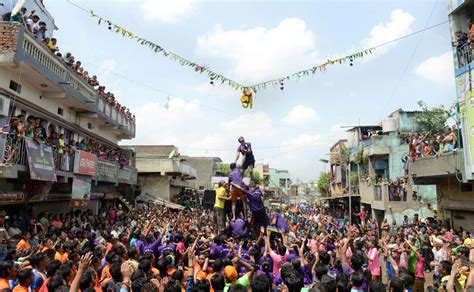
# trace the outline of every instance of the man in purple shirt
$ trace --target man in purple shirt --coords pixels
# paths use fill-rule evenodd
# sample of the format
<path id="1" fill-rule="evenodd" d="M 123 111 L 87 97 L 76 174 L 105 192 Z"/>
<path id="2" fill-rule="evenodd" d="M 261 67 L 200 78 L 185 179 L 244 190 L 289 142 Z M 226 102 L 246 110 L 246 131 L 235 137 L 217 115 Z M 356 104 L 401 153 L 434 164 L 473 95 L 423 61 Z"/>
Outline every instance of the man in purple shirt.
<path id="1" fill-rule="evenodd" d="M 244 218 L 247 219 L 247 207 L 245 195 L 244 191 L 245 185 L 243 181 L 241 169 L 235 163 L 231 163 L 230 166 L 231 171 L 229 175 L 229 181 L 232 204 L 232 210 L 233 220 L 237 219 L 236 218 L 236 202 L 238 197 L 242 201 L 243 205 Z"/>
<path id="2" fill-rule="evenodd" d="M 254 230 L 259 230 L 261 226 L 267 227 L 269 223 L 269 219 L 265 211 L 265 207 L 263 201 L 263 195 L 261 190 L 256 184 L 256 182 L 252 179 L 250 182 L 250 191 L 245 191 L 248 201 L 249 207 L 252 213 L 251 223 Z"/>
<path id="3" fill-rule="evenodd" d="M 239 159 L 240 155 L 244 155 L 244 160 L 241 166 L 241 170 L 243 174 L 244 173 L 248 167 L 250 176 L 251 178 L 253 174 L 253 169 L 255 165 L 255 159 L 253 153 L 252 147 L 250 142 L 245 142 L 245 141 L 244 137 L 239 137 L 238 141 L 240 145 L 238 146 L 237 150 L 237 154 L 235 162 L 236 162 L 236 164 Z"/>
<path id="4" fill-rule="evenodd" d="M 280 210 L 276 209 L 273 214 L 272 219 L 272 225 L 274 226 L 281 231 L 287 233 L 289 232 L 289 226 L 285 218 L 280 212 Z"/>
<path id="5" fill-rule="evenodd" d="M 246 236 L 247 232 L 247 228 L 246 223 L 248 223 L 241 218 L 237 218 L 236 220 L 232 220 L 230 223 L 230 225 L 232 232 L 232 236 L 235 238 L 242 238 Z"/>

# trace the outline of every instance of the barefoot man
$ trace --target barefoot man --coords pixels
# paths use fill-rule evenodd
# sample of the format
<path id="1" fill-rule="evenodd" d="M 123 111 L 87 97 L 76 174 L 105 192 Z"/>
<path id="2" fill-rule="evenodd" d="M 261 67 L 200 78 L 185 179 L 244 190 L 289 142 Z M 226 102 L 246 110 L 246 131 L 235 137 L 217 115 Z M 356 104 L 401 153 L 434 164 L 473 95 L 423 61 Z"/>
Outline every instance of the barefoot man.
<path id="1" fill-rule="evenodd" d="M 252 147 L 250 142 L 245 142 L 245 141 L 244 137 L 239 137 L 238 141 L 240 144 L 237 149 L 237 153 L 235 162 L 236 164 L 239 159 L 240 155 L 244 155 L 245 159 L 242 164 L 241 167 L 242 175 L 246 170 L 248 167 L 250 175 L 251 178 L 253 174 L 253 170 L 255 163 L 255 159 L 253 154 Z"/>

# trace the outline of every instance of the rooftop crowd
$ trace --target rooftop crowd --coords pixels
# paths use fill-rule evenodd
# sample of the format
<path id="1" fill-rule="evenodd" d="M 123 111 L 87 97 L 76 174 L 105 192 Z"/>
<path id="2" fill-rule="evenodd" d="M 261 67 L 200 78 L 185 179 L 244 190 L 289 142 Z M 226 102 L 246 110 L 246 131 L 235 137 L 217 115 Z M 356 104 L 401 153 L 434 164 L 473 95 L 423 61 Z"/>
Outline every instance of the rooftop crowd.
<path id="1" fill-rule="evenodd" d="M 50 38 L 46 36 L 46 32 L 48 29 L 46 22 L 41 20 L 39 16 L 35 14 L 34 10 L 28 14 L 27 10 L 24 6 L 17 15 L 11 15 L 11 13 L 7 13 L 3 15 L 3 21 L 9 21 L 20 22 L 40 41 L 65 64 L 68 66 L 79 76 L 98 92 L 99 96 L 105 101 L 117 109 L 124 117 L 133 122 L 135 121 L 135 117 L 126 106 L 123 106 L 111 92 L 106 92 L 106 86 L 100 86 L 98 79 L 96 75 L 90 75 L 88 71 L 83 68 L 81 61 L 75 59 L 75 57 L 69 52 L 64 54 L 60 53 L 57 43 L 57 39 L 52 37 Z"/>
<path id="2" fill-rule="evenodd" d="M 213 210 L 206 210 L 199 206 L 178 211 L 159 206 L 138 205 L 130 211 L 115 208 L 101 209 L 96 215 L 90 210 L 53 214 L 46 212 L 36 213 L 29 211 L 24 217 L 0 211 L 0 291 L 135 291 L 265 291 L 401 291 L 470 291 L 474 284 L 474 255 L 470 233 L 460 227 L 453 229 L 449 222 L 433 218 L 406 217 L 398 224 L 384 220 L 380 225 L 364 211 L 359 212 L 351 224 L 346 210 L 335 212 L 319 204 L 299 205 L 294 208 L 269 210 L 263 206 L 263 193 L 252 180 L 248 187 L 235 179 L 238 175 L 230 173 L 230 185 L 223 181 L 216 190 L 216 202 Z M 240 187 L 250 211 L 248 217 L 244 217 L 238 195 L 236 210 L 225 204 L 232 200 L 233 189 Z"/>

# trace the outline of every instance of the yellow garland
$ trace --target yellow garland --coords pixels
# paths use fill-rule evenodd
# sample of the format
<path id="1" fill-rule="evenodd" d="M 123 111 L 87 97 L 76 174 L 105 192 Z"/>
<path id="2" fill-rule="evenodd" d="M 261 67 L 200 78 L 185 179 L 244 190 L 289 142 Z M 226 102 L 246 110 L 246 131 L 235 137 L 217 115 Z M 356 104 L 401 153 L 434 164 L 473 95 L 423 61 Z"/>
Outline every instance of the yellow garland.
<path id="1" fill-rule="evenodd" d="M 253 105 L 253 96 L 251 91 L 247 89 L 244 89 L 241 98 L 240 96 L 240 100 L 244 109 L 248 109 L 246 108 L 252 109 Z"/>

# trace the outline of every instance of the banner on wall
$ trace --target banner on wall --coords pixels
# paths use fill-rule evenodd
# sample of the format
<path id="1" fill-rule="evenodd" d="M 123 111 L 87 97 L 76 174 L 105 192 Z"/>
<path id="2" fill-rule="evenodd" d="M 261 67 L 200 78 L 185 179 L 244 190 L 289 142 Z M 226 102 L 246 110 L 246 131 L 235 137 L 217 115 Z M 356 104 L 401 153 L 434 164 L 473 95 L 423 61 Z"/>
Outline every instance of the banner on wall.
<path id="1" fill-rule="evenodd" d="M 25 139 L 29 166 L 30 176 L 32 180 L 48 181 L 55 182 L 57 181 L 54 164 L 53 153 L 52 147 L 43 143 L 37 143 L 31 139 Z"/>
<path id="2" fill-rule="evenodd" d="M 89 177 L 83 176 L 75 176 L 73 180 L 72 191 L 71 202 L 70 204 L 72 207 L 79 208 L 88 206 L 90 200 L 91 190 L 91 180 Z"/>
<path id="3" fill-rule="evenodd" d="M 96 175 L 97 167 L 97 156 L 91 153 L 83 151 L 76 151 L 75 155 L 74 166 L 74 173 L 84 175 L 90 176 L 94 176 Z"/>

